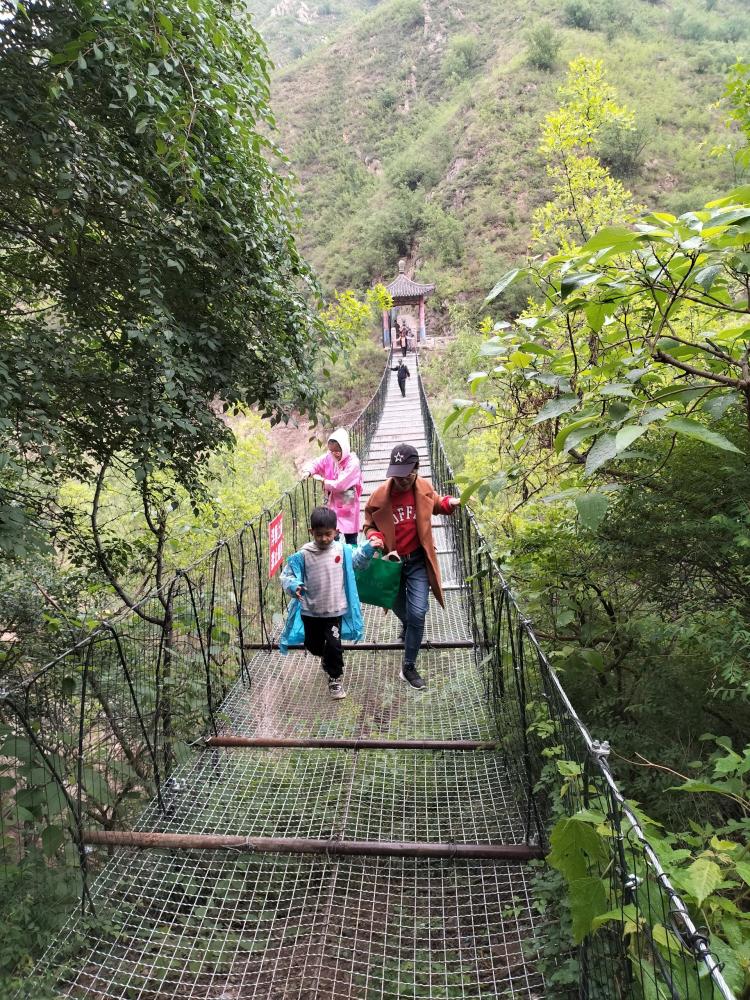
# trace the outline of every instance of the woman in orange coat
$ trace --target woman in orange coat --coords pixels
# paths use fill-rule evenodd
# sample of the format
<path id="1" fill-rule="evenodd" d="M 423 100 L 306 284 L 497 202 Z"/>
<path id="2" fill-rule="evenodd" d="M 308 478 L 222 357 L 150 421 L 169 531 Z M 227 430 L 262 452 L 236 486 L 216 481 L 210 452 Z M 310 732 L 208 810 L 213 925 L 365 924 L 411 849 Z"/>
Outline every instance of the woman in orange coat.
<path id="1" fill-rule="evenodd" d="M 432 533 L 432 514 L 451 514 L 460 503 L 458 498 L 438 495 L 428 481 L 418 476 L 419 454 L 414 446 L 404 443 L 393 448 L 387 474 L 389 478 L 373 492 L 365 507 L 364 534 L 373 546 L 397 552 L 403 563 L 400 590 L 393 610 L 404 628 L 404 659 L 400 677 L 418 690 L 426 687 L 416 668 L 416 660 L 423 637 L 430 588 L 440 604 L 444 606 L 440 569 Z"/>

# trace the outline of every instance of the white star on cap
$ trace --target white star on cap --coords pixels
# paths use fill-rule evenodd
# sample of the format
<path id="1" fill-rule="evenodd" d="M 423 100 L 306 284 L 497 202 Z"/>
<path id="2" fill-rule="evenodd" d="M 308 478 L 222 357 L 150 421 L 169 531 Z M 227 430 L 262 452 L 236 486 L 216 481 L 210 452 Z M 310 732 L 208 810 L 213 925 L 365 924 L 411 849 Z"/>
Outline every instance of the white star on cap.
<path id="1" fill-rule="evenodd" d="M 404 457 L 400 451 L 399 451 L 394 455 L 393 460 L 395 464 L 399 464 L 403 462 L 404 458 Z"/>

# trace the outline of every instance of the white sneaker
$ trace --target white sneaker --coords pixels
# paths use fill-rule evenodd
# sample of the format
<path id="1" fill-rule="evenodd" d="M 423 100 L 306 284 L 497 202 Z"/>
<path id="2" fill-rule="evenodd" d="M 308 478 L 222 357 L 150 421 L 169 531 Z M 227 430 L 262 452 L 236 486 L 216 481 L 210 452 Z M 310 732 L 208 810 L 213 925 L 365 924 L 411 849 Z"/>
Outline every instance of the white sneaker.
<path id="1" fill-rule="evenodd" d="M 328 678 L 328 688 L 331 699 L 336 700 L 340 700 L 346 698 L 347 694 L 343 686 L 342 680 L 339 678 Z"/>

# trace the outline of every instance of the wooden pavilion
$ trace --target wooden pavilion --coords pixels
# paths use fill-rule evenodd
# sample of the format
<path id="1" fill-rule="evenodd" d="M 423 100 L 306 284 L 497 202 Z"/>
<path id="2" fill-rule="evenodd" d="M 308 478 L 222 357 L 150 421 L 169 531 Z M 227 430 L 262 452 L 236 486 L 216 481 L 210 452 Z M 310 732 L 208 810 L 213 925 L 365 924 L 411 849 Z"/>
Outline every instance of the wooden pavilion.
<path id="1" fill-rule="evenodd" d="M 419 318 L 418 340 L 422 343 L 426 338 L 425 315 L 424 301 L 426 297 L 435 290 L 435 284 L 422 284 L 411 279 L 405 274 L 405 260 L 401 259 L 399 263 L 399 272 L 397 276 L 387 287 L 393 301 L 393 309 L 383 311 L 383 346 L 390 346 L 395 332 L 395 325 L 399 307 L 407 305 L 417 305 Z"/>

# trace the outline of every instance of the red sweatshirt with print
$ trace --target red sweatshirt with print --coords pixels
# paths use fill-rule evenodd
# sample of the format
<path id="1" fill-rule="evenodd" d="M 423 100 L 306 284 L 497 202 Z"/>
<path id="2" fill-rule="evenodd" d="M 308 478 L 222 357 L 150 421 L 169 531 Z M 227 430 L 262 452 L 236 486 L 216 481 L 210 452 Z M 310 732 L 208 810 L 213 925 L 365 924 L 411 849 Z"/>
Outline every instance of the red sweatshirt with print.
<path id="1" fill-rule="evenodd" d="M 420 546 L 417 530 L 416 517 L 415 496 L 413 488 L 405 492 L 401 493 L 391 490 L 391 501 L 393 513 L 396 545 L 396 550 L 400 556 L 405 556 L 417 550 Z M 442 512 L 446 514 L 451 512 L 450 496 L 446 496 L 441 499 Z M 381 532 L 371 532 L 370 537 L 375 536 L 383 538 Z"/>

